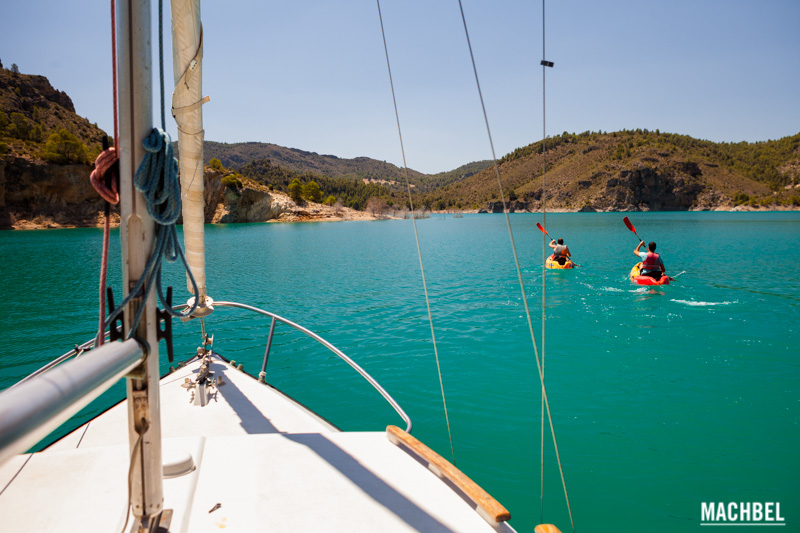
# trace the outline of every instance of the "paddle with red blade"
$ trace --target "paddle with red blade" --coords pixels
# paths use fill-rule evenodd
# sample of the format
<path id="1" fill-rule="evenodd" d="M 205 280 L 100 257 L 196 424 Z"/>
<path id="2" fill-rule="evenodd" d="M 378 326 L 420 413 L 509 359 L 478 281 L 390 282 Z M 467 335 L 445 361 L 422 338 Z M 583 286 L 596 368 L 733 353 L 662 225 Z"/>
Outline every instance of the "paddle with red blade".
<path id="1" fill-rule="evenodd" d="M 539 230 L 552 239 L 552 238 L 549 234 L 541 224 L 542 223 L 537 223 L 537 226 Z M 577 267 L 578 267 L 582 266 L 578 264 L 573 261 L 572 260 L 573 265 Z"/>
<path id="2" fill-rule="evenodd" d="M 549 237 L 551 237 L 550 236 L 545 229 L 541 224 L 542 223 L 537 223 L 537 225 L 538 229 Z M 552 237 L 551 238 L 552 240 Z"/>
<path id="3" fill-rule="evenodd" d="M 633 232 L 639 240 L 641 242 L 645 242 L 638 235 L 634 227 L 626 215 L 623 219 L 623 221 L 629 230 Z"/>

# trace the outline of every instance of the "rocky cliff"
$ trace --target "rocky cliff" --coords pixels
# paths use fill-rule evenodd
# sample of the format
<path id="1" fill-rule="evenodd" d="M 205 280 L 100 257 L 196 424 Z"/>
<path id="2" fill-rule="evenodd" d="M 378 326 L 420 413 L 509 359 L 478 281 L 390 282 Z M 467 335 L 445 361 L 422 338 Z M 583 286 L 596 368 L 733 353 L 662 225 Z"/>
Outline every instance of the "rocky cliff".
<path id="1" fill-rule="evenodd" d="M 204 178 L 205 220 L 209 223 L 263 222 L 276 219 L 296 206 L 285 194 L 270 192 L 266 187 L 250 184 L 239 187 L 222 185 L 221 181 L 223 174 L 217 170 L 207 169 Z"/>
<path id="2" fill-rule="evenodd" d="M 57 104 L 72 113 L 76 112 L 71 98 L 64 92 L 54 89 L 46 77 L 38 75 L 13 74 L 6 70 L 4 75 L 0 75 L 0 91 L 11 90 L 15 93 L 16 99 L 19 104 L 16 109 L 33 113 L 34 107 L 45 108 L 50 108 L 52 104 Z"/>
<path id="3" fill-rule="evenodd" d="M 238 223 L 280 221 L 349 220 L 374 218 L 366 213 L 343 207 L 329 206 L 311 202 L 298 205 L 286 194 L 278 191 L 272 191 L 267 187 L 245 178 L 243 184 L 226 186 L 222 184 L 223 173 L 206 167 L 204 178 L 205 223 Z"/>
<path id="4" fill-rule="evenodd" d="M 9 157 L 0 161 L 0 229 L 43 227 L 47 228 L 83 226 L 96 226 L 103 223 L 103 202 L 89 182 L 90 167 L 83 165 L 56 165 L 33 159 Z"/>

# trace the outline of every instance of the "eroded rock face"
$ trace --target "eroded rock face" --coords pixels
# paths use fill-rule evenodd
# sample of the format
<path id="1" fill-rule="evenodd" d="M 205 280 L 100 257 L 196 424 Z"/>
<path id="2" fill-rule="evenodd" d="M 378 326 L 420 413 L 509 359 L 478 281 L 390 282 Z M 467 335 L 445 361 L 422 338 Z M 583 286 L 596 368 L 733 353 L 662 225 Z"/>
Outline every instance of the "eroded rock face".
<path id="1" fill-rule="evenodd" d="M 263 222 L 275 219 L 295 205 L 284 195 L 263 190 L 259 190 L 246 186 L 241 189 L 226 187 L 221 183 L 222 174 L 216 171 L 210 170 L 205 173 L 204 180 L 205 217 L 207 223 Z"/>
<path id="2" fill-rule="evenodd" d="M 617 179 L 611 177 L 606 184 L 606 194 L 612 199 L 611 208 L 622 210 L 636 209 L 665 211 L 670 210 L 687 210 L 697 205 L 699 196 L 706 188 L 697 178 L 702 173 L 695 163 L 683 163 L 668 173 L 660 173 L 648 167 L 631 170 L 621 170 Z"/>
<path id="3" fill-rule="evenodd" d="M 225 188 L 221 183 L 222 173 L 215 170 L 211 170 L 207 169 L 204 173 L 204 218 L 206 223 L 211 223 L 214 219 L 218 206 L 222 200 L 222 198 Z"/>
<path id="4" fill-rule="evenodd" d="M 19 88 L 19 95 L 24 98 L 23 109 L 32 111 L 34 106 L 43 107 L 49 107 L 50 102 L 58 104 L 74 114 L 75 110 L 72 100 L 65 92 L 54 89 L 46 77 L 38 75 L 20 75 L 12 78 L 4 77 L 6 80 L 0 79 L 0 88 L 7 88 L 9 79 L 14 81 L 12 87 Z"/>
<path id="5" fill-rule="evenodd" d="M 103 225 L 104 203 L 89 181 L 92 168 L 86 165 L 58 165 L 21 158 L 8 158 L 0 161 L 0 229 L 25 228 L 44 228 Z M 221 182 L 222 174 L 212 169 L 204 173 L 205 223 L 263 222 L 279 218 L 283 214 L 298 207 L 285 194 L 246 187 L 239 189 L 226 188 Z M 117 225 L 119 220 L 115 212 L 111 223 Z"/>
<path id="6" fill-rule="evenodd" d="M 582 180 L 575 182 L 574 187 L 554 188 L 548 192 L 548 207 L 556 209 L 568 209 L 584 211 L 657 211 L 711 209 L 721 204 L 726 204 L 727 200 L 723 195 L 704 185 L 701 178 L 702 170 L 695 162 L 679 162 L 671 167 L 658 169 L 645 166 L 620 170 L 615 176 L 597 172 L 590 180 Z M 509 212 L 541 209 L 540 192 L 538 196 L 526 194 L 524 202 L 517 201 L 509 203 Z M 502 213 L 502 202 L 490 202 L 479 212 L 490 213 Z M 595 180 L 598 185 L 588 198 L 580 196 L 582 191 L 594 186 Z"/>
<path id="7" fill-rule="evenodd" d="M 37 160 L 30 160 L 22 158 L 8 158 L 0 163 L 0 228 L 8 229 L 21 220 L 32 220 L 38 217 L 46 217 L 49 227 L 68 226 L 93 226 L 97 224 L 98 217 L 103 210 L 103 201 L 89 182 L 91 167 L 84 165 L 56 165 Z"/>
<path id="8" fill-rule="evenodd" d="M 503 213 L 503 201 L 495 201 L 493 202 L 488 202 L 485 207 L 478 212 L 480 213 Z M 518 200 L 514 200 L 512 201 L 507 201 L 506 204 L 510 213 L 525 211 L 529 208 L 526 202 Z"/>

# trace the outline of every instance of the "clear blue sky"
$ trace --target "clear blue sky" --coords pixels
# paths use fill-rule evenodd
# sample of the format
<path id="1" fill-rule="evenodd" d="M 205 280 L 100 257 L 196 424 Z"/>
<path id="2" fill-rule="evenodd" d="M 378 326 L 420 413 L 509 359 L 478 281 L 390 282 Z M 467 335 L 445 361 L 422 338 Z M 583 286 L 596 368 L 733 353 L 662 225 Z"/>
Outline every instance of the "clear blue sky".
<path id="1" fill-rule="evenodd" d="M 731 142 L 775 139 L 800 132 L 800 2 L 794 0 L 550 1 L 546 7 L 546 56 L 556 67 L 547 71 L 547 134 L 640 128 L 686 134 L 703 139 Z M 204 91 L 212 100 L 204 106 L 206 139 L 225 142 L 262 141 L 343 157 L 366 156 L 402 165 L 375 1 L 209 1 L 202 6 L 205 32 Z M 431 174 L 491 156 L 456 0 L 383 0 L 382 8 L 409 167 Z M 0 57 L 6 69 L 15 62 L 23 73 L 41 74 L 72 97 L 78 113 L 110 132 L 112 128 L 109 6 L 106 2 L 5 1 L 0 12 Z M 542 138 L 542 1 L 498 0 L 463 0 L 497 156 Z M 167 60 L 166 81 L 172 81 L 171 60 Z M 174 139 L 175 128 L 168 113 L 168 128 Z M 167 26 L 167 50 L 172 46 Z"/>

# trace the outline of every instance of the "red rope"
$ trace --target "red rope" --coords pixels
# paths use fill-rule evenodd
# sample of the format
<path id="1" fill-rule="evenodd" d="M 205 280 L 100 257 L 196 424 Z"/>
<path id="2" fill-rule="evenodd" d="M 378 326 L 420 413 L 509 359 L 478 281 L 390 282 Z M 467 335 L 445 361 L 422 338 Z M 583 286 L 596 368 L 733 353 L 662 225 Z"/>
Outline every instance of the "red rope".
<path id="1" fill-rule="evenodd" d="M 95 162 L 95 167 L 90 176 L 90 182 L 105 201 L 113 205 L 119 204 L 118 181 L 118 158 L 115 147 L 110 147 L 99 154 Z M 110 182 L 110 188 L 105 184 Z"/>
<path id="2" fill-rule="evenodd" d="M 119 201 L 118 183 L 119 179 L 118 132 L 117 69 L 115 0 L 110 0 L 111 8 L 112 64 L 113 105 L 114 123 L 114 146 L 107 149 L 100 153 L 95 162 L 95 168 L 91 174 L 90 181 L 99 194 L 105 201 L 105 215 L 99 291 L 99 328 L 96 346 L 103 345 L 105 333 L 107 272 L 110 229 L 110 205 L 116 205 Z"/>

